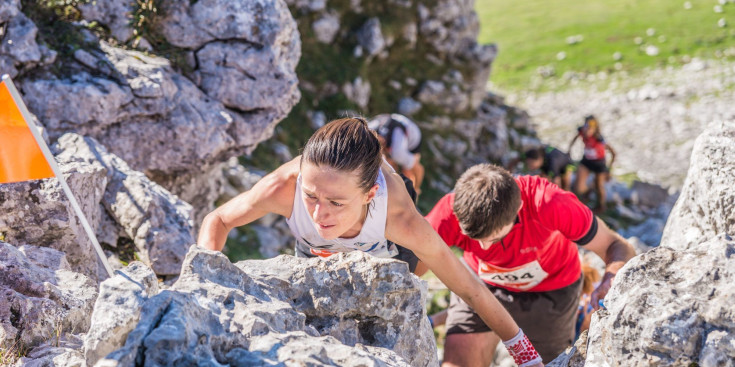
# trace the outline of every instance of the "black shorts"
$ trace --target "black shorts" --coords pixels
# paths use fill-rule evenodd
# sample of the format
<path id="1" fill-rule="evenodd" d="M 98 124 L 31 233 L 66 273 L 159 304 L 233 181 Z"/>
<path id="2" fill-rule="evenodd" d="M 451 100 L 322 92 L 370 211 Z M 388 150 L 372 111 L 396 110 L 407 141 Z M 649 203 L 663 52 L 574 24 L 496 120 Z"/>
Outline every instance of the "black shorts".
<path id="1" fill-rule="evenodd" d="M 515 321 L 528 337 L 543 359 L 544 363 L 549 363 L 573 343 L 575 335 L 575 325 L 579 299 L 582 288 L 583 277 L 568 286 L 557 290 L 544 292 L 513 292 L 486 284 L 489 289 L 510 314 Z M 450 299 L 450 304 L 446 323 L 447 335 L 476 333 L 492 331 L 472 309 L 472 308 L 452 292 Z"/>
<path id="2" fill-rule="evenodd" d="M 583 158 L 580 163 L 587 168 L 592 172 L 597 173 L 605 173 L 609 171 L 604 159 L 596 160 L 591 160 Z"/>

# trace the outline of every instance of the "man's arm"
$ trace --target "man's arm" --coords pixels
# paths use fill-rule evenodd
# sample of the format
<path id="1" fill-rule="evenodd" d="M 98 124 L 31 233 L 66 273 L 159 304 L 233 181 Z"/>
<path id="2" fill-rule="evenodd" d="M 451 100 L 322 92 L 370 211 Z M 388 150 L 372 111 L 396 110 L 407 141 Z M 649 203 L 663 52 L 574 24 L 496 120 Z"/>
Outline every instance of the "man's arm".
<path id="1" fill-rule="evenodd" d="M 635 250 L 632 245 L 625 240 L 617 233 L 613 231 L 599 218 L 595 217 L 598 227 L 597 232 L 590 242 L 582 247 L 592 251 L 605 261 L 606 266 L 605 273 L 602 278 L 600 285 L 595 289 L 591 295 L 591 303 L 595 309 L 599 308 L 598 301 L 604 298 L 608 292 L 616 275 L 620 268 L 629 260 L 636 255 Z"/>
<path id="2" fill-rule="evenodd" d="M 207 215 L 202 222 L 197 242 L 199 246 L 212 250 L 221 251 L 225 244 L 228 233 L 235 227 L 250 223 L 270 213 L 274 213 L 289 217 L 292 210 L 295 191 L 295 182 L 298 173 L 300 158 L 299 156 L 266 176 L 255 184 L 252 189 L 240 194 Z"/>

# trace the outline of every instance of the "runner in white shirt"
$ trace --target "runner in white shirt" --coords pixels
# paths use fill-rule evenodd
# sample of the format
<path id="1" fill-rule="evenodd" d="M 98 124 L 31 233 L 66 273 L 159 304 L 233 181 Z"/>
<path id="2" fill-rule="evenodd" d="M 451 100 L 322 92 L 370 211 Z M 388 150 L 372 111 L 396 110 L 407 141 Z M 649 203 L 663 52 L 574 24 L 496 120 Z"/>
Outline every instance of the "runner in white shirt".
<path id="1" fill-rule="evenodd" d="M 369 122 L 369 127 L 377 132 L 380 141 L 389 162 L 396 170 L 400 170 L 407 178 L 414 182 L 414 187 L 419 194 L 424 175 L 424 168 L 420 161 L 421 156 L 420 152 L 422 137 L 421 131 L 417 124 L 403 115 L 397 114 L 383 114 L 377 116 Z"/>

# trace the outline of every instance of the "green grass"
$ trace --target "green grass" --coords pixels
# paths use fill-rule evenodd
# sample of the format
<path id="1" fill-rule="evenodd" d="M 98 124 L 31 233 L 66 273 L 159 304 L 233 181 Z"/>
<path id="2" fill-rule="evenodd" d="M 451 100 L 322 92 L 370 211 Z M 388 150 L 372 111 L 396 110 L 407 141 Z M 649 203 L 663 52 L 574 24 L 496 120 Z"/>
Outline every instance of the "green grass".
<path id="1" fill-rule="evenodd" d="M 722 5 L 723 13 L 715 13 L 713 9 L 718 1 L 690 0 L 691 8 L 687 10 L 684 6 L 685 0 L 527 0 L 520 2 L 497 0 L 477 0 L 475 7 L 481 22 L 480 43 L 497 43 L 499 50 L 490 79 L 498 89 L 511 91 L 529 89 L 531 78 L 538 75 L 537 69 L 542 66 L 553 66 L 557 78 L 567 71 L 594 72 L 615 70 L 614 52 L 621 52 L 620 66 L 633 74 L 641 72 L 647 68 L 682 64 L 687 56 L 707 58 L 722 57 L 722 53 L 733 55 L 724 51 L 735 46 L 735 2 Z M 659 47 L 658 56 L 648 56 L 643 49 L 648 45 Z M 572 45 L 566 43 L 567 36 L 583 35 L 583 41 Z M 720 28 L 717 23 L 723 17 L 729 24 Z M 558 52 L 566 52 L 566 59 L 557 59 Z M 646 35 L 649 28 L 656 30 L 653 36 Z M 635 44 L 636 37 L 641 37 L 642 44 Z"/>

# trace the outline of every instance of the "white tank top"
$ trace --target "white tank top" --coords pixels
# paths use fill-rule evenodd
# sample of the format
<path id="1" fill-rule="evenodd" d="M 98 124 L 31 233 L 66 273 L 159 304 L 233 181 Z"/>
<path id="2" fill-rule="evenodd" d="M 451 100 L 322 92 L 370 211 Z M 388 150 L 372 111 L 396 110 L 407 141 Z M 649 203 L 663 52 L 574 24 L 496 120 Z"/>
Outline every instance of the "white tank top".
<path id="1" fill-rule="evenodd" d="M 368 253 L 374 256 L 386 258 L 398 255 L 398 250 L 394 244 L 385 238 L 385 233 L 388 199 L 388 192 L 385 178 L 381 169 L 377 177 L 378 190 L 370 205 L 369 212 L 360 232 L 356 237 L 347 239 L 339 238 L 331 240 L 326 240 L 319 235 L 313 222 L 302 200 L 301 179 L 300 173 L 297 179 L 292 212 L 291 217 L 287 219 L 287 223 L 299 246 L 309 250 L 312 255 L 327 256 L 336 252 L 346 252 L 358 250 Z"/>

